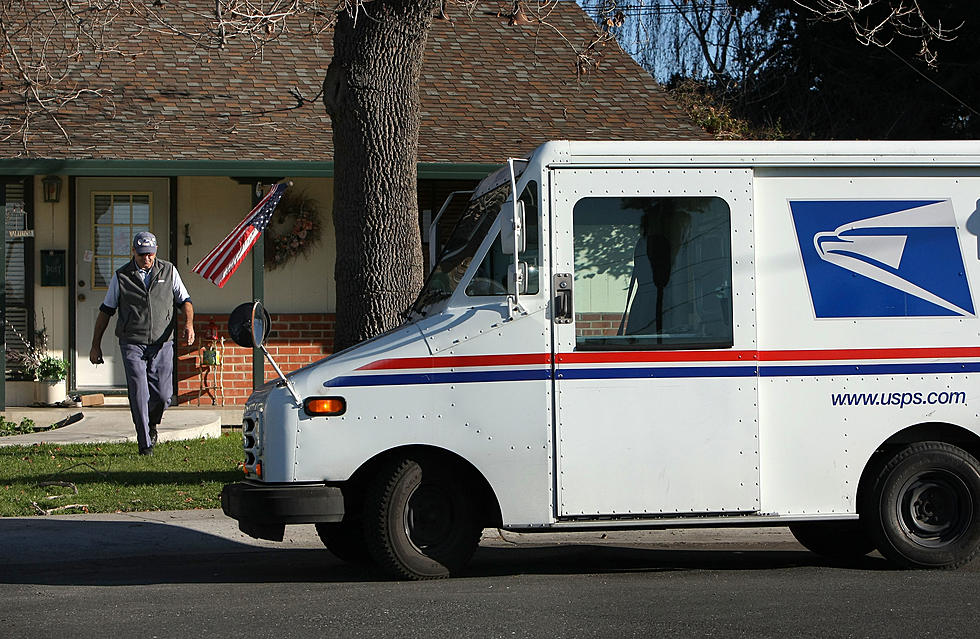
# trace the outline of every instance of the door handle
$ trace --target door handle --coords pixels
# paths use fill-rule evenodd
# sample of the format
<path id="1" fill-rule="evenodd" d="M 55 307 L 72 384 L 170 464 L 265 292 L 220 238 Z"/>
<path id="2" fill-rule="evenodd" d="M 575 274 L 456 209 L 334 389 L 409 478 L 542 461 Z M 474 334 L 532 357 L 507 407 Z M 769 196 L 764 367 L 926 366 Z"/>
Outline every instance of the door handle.
<path id="1" fill-rule="evenodd" d="M 572 281 L 571 274 L 562 273 L 553 275 L 554 305 L 553 311 L 554 321 L 557 324 L 565 324 L 572 323 L 573 318 Z"/>

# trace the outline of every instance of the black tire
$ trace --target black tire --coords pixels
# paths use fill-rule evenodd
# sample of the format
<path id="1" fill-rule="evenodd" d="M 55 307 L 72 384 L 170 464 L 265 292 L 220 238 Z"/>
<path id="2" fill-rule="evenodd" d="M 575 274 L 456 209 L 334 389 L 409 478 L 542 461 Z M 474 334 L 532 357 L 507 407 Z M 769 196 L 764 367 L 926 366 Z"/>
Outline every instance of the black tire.
<path id="1" fill-rule="evenodd" d="M 817 522 L 806 522 L 794 523 L 789 526 L 790 530 L 799 543 L 809 550 L 819 555 L 836 560 L 854 560 L 866 555 L 875 549 L 875 544 L 859 520 L 849 520 L 847 521 Z"/>
<path id="2" fill-rule="evenodd" d="M 367 545 L 362 526 L 359 521 L 349 522 L 345 521 L 340 523 L 317 523 L 315 526 L 320 539 L 331 553 L 343 561 L 360 566 L 369 565 L 372 561 Z"/>
<path id="3" fill-rule="evenodd" d="M 401 459 L 384 466 L 366 490 L 364 527 L 369 551 L 375 562 L 382 570 L 397 578 L 418 580 L 444 578 L 457 573 L 466 565 L 478 545 L 482 529 L 477 523 L 474 505 L 466 490 L 466 483 L 442 462 L 419 459 Z"/>
<path id="4" fill-rule="evenodd" d="M 867 523 L 867 529 L 881 554 L 899 566 L 907 568 L 956 568 L 971 561 L 980 549 L 980 465 L 974 457 L 958 447 L 940 442 L 922 442 L 907 446 L 899 451 L 882 467 L 865 495 L 862 517 Z"/>

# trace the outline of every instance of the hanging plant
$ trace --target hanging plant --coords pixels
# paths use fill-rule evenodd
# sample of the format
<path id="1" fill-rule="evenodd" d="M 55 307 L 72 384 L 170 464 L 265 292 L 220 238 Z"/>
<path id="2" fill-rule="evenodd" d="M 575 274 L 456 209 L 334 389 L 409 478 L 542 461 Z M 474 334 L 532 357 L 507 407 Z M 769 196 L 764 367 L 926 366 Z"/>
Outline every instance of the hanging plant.
<path id="1" fill-rule="evenodd" d="M 265 265 L 267 269 L 274 270 L 285 265 L 300 256 L 307 256 L 321 239 L 322 228 L 318 204 L 314 199 L 307 196 L 305 192 L 293 194 L 289 193 L 283 197 L 265 231 Z"/>

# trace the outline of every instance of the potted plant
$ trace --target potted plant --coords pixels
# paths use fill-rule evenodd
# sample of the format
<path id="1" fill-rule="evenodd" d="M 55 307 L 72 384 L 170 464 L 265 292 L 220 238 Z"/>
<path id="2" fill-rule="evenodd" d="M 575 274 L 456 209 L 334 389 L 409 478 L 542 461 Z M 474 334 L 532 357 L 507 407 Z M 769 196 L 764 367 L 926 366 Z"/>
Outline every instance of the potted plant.
<path id="1" fill-rule="evenodd" d="M 67 399 L 66 381 L 69 364 L 65 359 L 49 354 L 47 350 L 47 331 L 42 317 L 42 328 L 34 330 L 35 340 L 33 344 L 29 343 L 14 327 L 7 323 L 11 330 L 24 346 L 23 351 L 8 348 L 7 353 L 9 362 L 19 365 L 23 377 L 33 381 L 33 402 L 46 405 L 57 404 Z"/>
<path id="2" fill-rule="evenodd" d="M 66 381 L 69 363 L 64 359 L 44 354 L 39 360 L 36 367 L 33 371 L 35 382 L 35 402 L 47 405 L 56 404 L 66 400 L 67 394 Z"/>

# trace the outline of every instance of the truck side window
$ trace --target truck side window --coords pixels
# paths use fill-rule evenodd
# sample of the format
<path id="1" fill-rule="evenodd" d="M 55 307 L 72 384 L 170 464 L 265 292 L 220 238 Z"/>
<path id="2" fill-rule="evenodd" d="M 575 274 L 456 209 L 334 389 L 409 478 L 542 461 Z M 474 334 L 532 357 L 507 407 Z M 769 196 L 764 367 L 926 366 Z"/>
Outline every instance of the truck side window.
<path id="1" fill-rule="evenodd" d="M 498 296 L 507 294 L 507 277 L 508 267 L 513 261 L 513 255 L 504 255 L 499 235 L 490 249 L 465 290 L 466 295 L 473 297 L 484 296 Z M 537 294 L 539 290 L 539 224 L 538 220 L 539 210 L 536 182 L 531 181 L 522 193 L 520 198 L 525 204 L 525 220 L 527 236 L 526 249 L 520 256 L 521 261 L 528 263 L 528 294 Z"/>
<path id="2" fill-rule="evenodd" d="M 724 200 L 717 197 L 598 197 L 579 200 L 573 209 L 574 269 L 574 300 L 577 348 L 587 350 L 708 348 L 725 348 L 733 345 L 731 236 L 730 209 Z"/>

